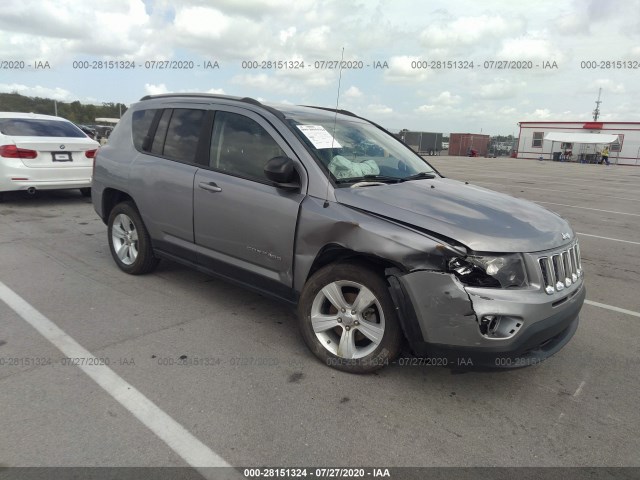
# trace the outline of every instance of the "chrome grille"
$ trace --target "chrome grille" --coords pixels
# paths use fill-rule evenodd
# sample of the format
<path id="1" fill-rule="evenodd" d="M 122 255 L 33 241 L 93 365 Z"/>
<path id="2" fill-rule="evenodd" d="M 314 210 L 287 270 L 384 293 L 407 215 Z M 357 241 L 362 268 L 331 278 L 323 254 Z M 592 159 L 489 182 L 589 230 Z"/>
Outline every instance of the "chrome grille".
<path id="1" fill-rule="evenodd" d="M 566 250 L 557 252 L 546 256 L 538 257 L 538 262 L 541 271 L 545 292 L 550 295 L 557 291 L 561 291 L 569 287 L 579 279 L 583 274 L 580 257 L 580 250 L 577 242 Z"/>

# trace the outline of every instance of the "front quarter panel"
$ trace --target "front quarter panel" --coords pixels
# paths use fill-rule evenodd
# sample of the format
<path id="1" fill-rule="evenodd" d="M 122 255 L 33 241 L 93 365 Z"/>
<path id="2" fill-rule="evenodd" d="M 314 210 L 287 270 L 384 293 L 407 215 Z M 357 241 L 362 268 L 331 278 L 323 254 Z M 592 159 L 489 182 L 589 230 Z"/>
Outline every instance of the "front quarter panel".
<path id="1" fill-rule="evenodd" d="M 329 245 L 337 245 L 362 254 L 380 258 L 392 263 L 406 271 L 417 269 L 440 270 L 444 269 L 444 259 L 439 249 L 441 244 L 437 240 L 404 227 L 355 209 L 331 202 L 325 207 L 325 200 L 308 196 L 301 205 L 295 251 L 294 287 L 298 293 L 302 290 L 314 261 L 323 248 Z"/>

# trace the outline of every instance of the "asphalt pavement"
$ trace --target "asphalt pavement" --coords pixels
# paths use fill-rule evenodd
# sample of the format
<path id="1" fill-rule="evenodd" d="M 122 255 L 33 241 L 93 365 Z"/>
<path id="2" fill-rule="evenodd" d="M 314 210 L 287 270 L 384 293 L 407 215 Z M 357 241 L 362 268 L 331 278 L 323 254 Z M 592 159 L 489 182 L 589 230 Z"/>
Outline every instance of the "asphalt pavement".
<path id="1" fill-rule="evenodd" d="M 185 430 L 181 434 L 233 466 L 385 466 L 640 466 L 640 412 L 638 405 L 640 374 L 640 168 L 531 161 L 440 156 L 428 158 L 444 175 L 536 202 L 568 219 L 579 236 L 588 295 L 576 336 L 561 352 L 540 365 L 507 372 L 461 372 L 445 368 L 394 364 L 372 375 L 351 375 L 328 368 L 309 353 L 299 336 L 292 310 L 277 302 L 165 260 L 150 276 L 128 276 L 117 269 L 108 250 L 106 227 L 78 191 L 42 192 L 34 199 L 11 193 L 0 206 L 0 282 L 63 332 L 51 341 L 11 307 L 0 300 L 0 466 L 187 466 L 171 430 L 164 439 L 160 411 Z M 81 346 L 117 376 L 135 396 L 129 409 L 113 396 L 54 343 Z M 135 407 L 142 397 L 153 403 L 148 422 Z"/>

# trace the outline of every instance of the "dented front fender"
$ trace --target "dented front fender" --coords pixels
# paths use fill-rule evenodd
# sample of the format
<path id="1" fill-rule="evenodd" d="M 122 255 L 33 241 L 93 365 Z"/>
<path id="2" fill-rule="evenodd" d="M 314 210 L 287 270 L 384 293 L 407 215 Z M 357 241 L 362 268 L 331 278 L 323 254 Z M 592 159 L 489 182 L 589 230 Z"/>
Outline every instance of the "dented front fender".
<path id="1" fill-rule="evenodd" d="M 323 248 L 329 245 L 338 245 L 344 248 L 358 253 L 383 259 L 406 271 L 422 269 L 440 270 L 444 268 L 443 246 L 441 242 L 422 233 L 375 216 L 337 203 L 325 202 L 317 198 L 307 197 L 301 204 L 296 237 L 294 277 L 294 287 L 297 292 L 302 290 L 314 261 Z"/>

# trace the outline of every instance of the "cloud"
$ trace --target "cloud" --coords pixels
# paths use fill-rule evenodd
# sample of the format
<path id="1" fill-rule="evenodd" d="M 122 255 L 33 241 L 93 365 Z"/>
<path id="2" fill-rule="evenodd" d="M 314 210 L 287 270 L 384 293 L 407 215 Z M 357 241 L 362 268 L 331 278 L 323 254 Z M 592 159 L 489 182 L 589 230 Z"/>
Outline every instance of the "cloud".
<path id="1" fill-rule="evenodd" d="M 363 94 L 361 90 L 355 86 L 351 86 L 344 92 L 344 96 L 349 99 L 354 99 L 359 98 L 363 96 Z"/>
<path id="2" fill-rule="evenodd" d="M 626 93 L 625 86 L 621 83 L 617 83 L 610 79 L 598 79 L 588 84 L 589 85 L 582 90 L 585 92 L 597 92 L 600 87 L 603 91 L 612 93 L 617 94 L 622 94 Z"/>
<path id="3" fill-rule="evenodd" d="M 0 53 L 3 57 L 10 53 L 12 57 L 25 58 L 36 58 L 55 61 L 79 54 L 110 56 L 118 56 L 118 59 L 133 58 L 144 44 L 147 51 L 151 50 L 147 41 L 154 37 L 151 21 L 142 0 L 90 2 L 79 2 L 68 0 L 57 2 L 46 2 L 35 0 L 10 0 L 3 3 L 0 19 Z M 156 37 L 152 43 L 163 45 Z"/>
<path id="4" fill-rule="evenodd" d="M 269 75 L 265 73 L 260 73 L 258 74 L 243 74 L 234 76 L 231 80 L 231 83 L 254 89 L 263 90 L 270 92 L 274 92 L 298 95 L 302 93 L 304 89 L 301 85 L 290 82 L 285 79 L 279 78 L 274 75 Z"/>
<path id="5" fill-rule="evenodd" d="M 332 40 L 334 36 L 331 27 L 328 25 L 324 25 L 315 27 L 305 31 L 302 31 L 300 35 L 299 47 L 303 50 L 312 54 L 328 54 L 332 46 Z"/>
<path id="6" fill-rule="evenodd" d="M 418 107 L 414 110 L 415 112 L 420 113 L 431 113 L 435 111 L 436 111 L 437 107 L 434 105 L 426 105 L 426 104 Z"/>
<path id="7" fill-rule="evenodd" d="M 195 90 L 190 88 L 182 89 L 170 89 L 163 83 L 158 84 L 154 84 L 146 83 L 144 87 L 145 92 L 150 95 L 155 95 L 169 93 L 183 93 L 192 92 Z M 205 93 L 221 95 L 226 94 L 222 88 L 211 88 L 203 92 Z"/>
<path id="8" fill-rule="evenodd" d="M 146 93 L 150 95 L 155 95 L 160 94 L 169 93 L 169 90 L 164 83 L 156 85 L 147 83 L 144 87 Z"/>
<path id="9" fill-rule="evenodd" d="M 393 83 L 418 83 L 426 81 L 431 75 L 431 71 L 424 68 L 418 68 L 422 65 L 420 57 L 414 56 L 408 56 L 394 56 L 389 59 L 389 69 L 384 71 L 384 77 L 385 81 Z"/>
<path id="10" fill-rule="evenodd" d="M 564 57 L 561 50 L 550 41 L 549 36 L 546 32 L 532 32 L 519 37 L 507 39 L 502 42 L 502 47 L 498 53 L 497 57 L 504 60 L 520 60 L 561 61 Z"/>
<path id="11" fill-rule="evenodd" d="M 433 99 L 434 104 L 438 105 L 447 106 L 455 105 L 460 103 L 463 98 L 458 95 L 453 95 L 448 91 L 442 91 L 438 96 Z"/>
<path id="12" fill-rule="evenodd" d="M 70 2 L 65 2 L 61 5 L 48 2 L 5 0 L 2 7 L 2 14 L 0 18 L 0 27 L 4 30 L 51 38 L 70 39 L 78 39 L 87 37 L 88 33 L 84 25 L 77 21 L 78 15 L 90 13 L 91 9 L 87 6 L 74 7 Z"/>
<path id="13" fill-rule="evenodd" d="M 65 89 L 57 87 L 51 88 L 38 85 L 34 86 L 29 86 L 15 83 L 11 84 L 0 83 L 0 92 L 11 93 L 17 92 L 22 95 L 34 97 L 48 98 L 61 101 L 67 101 L 74 100 L 76 97 L 69 91 Z"/>
<path id="14" fill-rule="evenodd" d="M 186 33 L 190 36 L 206 40 L 216 40 L 221 38 L 230 29 L 232 22 L 231 18 L 218 10 L 213 8 L 203 7 L 189 7 L 181 9 L 177 12 L 175 17 L 174 26 L 178 31 Z"/>
<path id="15" fill-rule="evenodd" d="M 492 82 L 483 84 L 479 86 L 477 93 L 480 98 L 492 100 L 506 99 L 515 97 L 516 95 L 524 93 L 527 83 L 524 81 L 511 80 L 502 78 L 495 78 Z"/>
<path id="16" fill-rule="evenodd" d="M 269 32 L 267 24 L 249 18 L 230 15 L 215 8 L 200 6 L 187 6 L 181 5 L 176 11 L 174 20 L 166 32 L 173 40 L 175 44 L 192 50 L 204 55 L 210 55 L 213 51 L 218 58 L 256 60 L 268 51 L 269 42 L 274 43 L 279 42 L 278 37 Z"/>
<path id="17" fill-rule="evenodd" d="M 313 2 L 310 0 L 297 0 L 294 3 L 289 0 L 245 0 L 241 1 L 233 0 L 215 0 L 216 8 L 236 16 L 251 18 L 257 20 L 263 19 L 275 15 L 279 16 L 287 13 L 296 12 L 306 12 L 310 7 Z M 186 0 L 179 3 L 187 6 L 192 5 L 197 6 L 203 3 L 208 3 L 199 0 L 193 1 Z"/>
<path id="18" fill-rule="evenodd" d="M 293 37 L 296 32 L 296 27 L 289 27 L 289 28 L 285 30 L 281 30 L 279 34 L 280 44 L 282 45 L 286 44 L 289 39 Z"/>
<path id="19" fill-rule="evenodd" d="M 3 0 L 0 18 L 0 60 L 50 61 L 51 71 L 0 71 L 0 81 L 30 95 L 50 96 L 62 100 L 93 97 L 126 103 L 149 93 L 196 91 L 265 97 L 269 100 L 284 98 L 296 103 L 335 106 L 339 70 L 314 68 L 315 60 L 339 60 L 343 46 L 345 60 L 387 61 L 390 69 L 343 70 L 340 106 L 373 117 L 385 125 L 435 131 L 487 131 L 511 133 L 515 122 L 529 118 L 562 119 L 589 118 L 600 86 L 603 90 L 603 117 L 634 122 L 640 113 L 640 84 L 633 69 L 580 69 L 581 60 L 638 60 L 640 56 L 640 16 L 628 14 L 639 9 L 640 0 L 629 0 L 631 7 L 619 0 L 521 3 L 490 0 L 484 2 L 437 0 L 417 7 L 413 2 L 342 2 L 338 0 L 180 0 L 102 0 L 98 2 L 27 0 Z M 72 70 L 72 60 L 136 59 L 139 65 L 146 60 L 219 60 L 221 69 L 184 71 L 137 68 L 131 71 Z M 241 69 L 242 60 L 293 60 L 305 61 L 305 69 Z M 476 63 L 474 70 L 429 70 L 412 61 L 465 60 Z M 533 60 L 534 70 L 484 70 L 483 60 Z M 556 61 L 560 68 L 552 70 L 534 68 L 544 61 Z"/>
<path id="20" fill-rule="evenodd" d="M 461 96 L 452 94 L 448 91 L 443 91 L 438 95 L 430 98 L 431 103 L 421 105 L 415 108 L 413 112 L 420 114 L 427 114 L 447 112 L 452 112 L 455 106 L 460 104 L 463 101 Z"/>
<path id="21" fill-rule="evenodd" d="M 381 115 L 381 114 L 386 115 L 393 113 L 393 109 L 392 108 L 385 105 L 379 104 L 371 104 L 367 106 L 367 110 L 372 114 L 376 114 Z"/>
<path id="22" fill-rule="evenodd" d="M 532 113 L 529 116 L 530 118 L 544 120 L 548 119 L 552 117 L 552 114 L 550 110 L 545 108 L 546 109 L 537 109 Z M 558 118 L 555 116 L 554 114 L 554 118 Z"/>
<path id="23" fill-rule="evenodd" d="M 479 16 L 463 16 L 448 22 L 431 23 L 420 35 L 420 39 L 423 46 L 429 49 L 441 49 L 445 51 L 456 50 L 464 47 L 465 51 L 476 48 L 494 40 L 502 38 L 523 30 L 524 24 L 522 20 L 516 17 L 512 18 L 505 18 L 499 15 L 481 15 Z"/>

